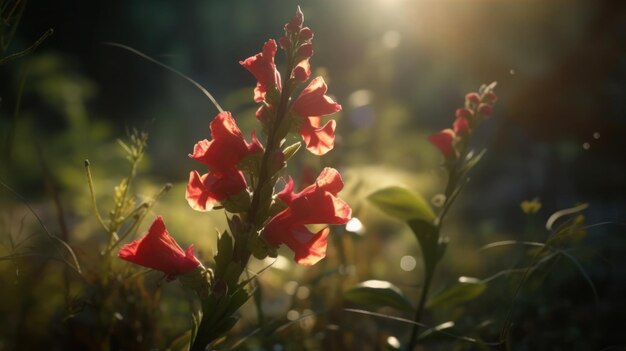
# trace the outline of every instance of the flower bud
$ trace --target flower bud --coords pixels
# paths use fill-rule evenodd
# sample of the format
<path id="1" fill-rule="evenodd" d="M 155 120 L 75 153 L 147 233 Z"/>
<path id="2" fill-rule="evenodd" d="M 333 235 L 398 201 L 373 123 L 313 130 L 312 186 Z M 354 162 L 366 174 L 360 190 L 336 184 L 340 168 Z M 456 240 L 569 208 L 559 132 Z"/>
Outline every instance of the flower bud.
<path id="1" fill-rule="evenodd" d="M 454 132 L 458 135 L 464 135 L 468 133 L 470 127 L 468 119 L 464 117 L 458 117 L 458 115 L 453 125 Z"/>
<path id="2" fill-rule="evenodd" d="M 309 27 L 305 27 L 301 29 L 299 33 L 299 38 L 304 41 L 312 39 L 314 35 L 312 31 Z"/>
<path id="3" fill-rule="evenodd" d="M 306 43 L 299 47 L 298 52 L 298 53 L 301 57 L 308 58 L 312 56 L 314 52 L 312 44 L 308 43 Z"/>
<path id="4" fill-rule="evenodd" d="M 478 108 L 478 112 L 483 116 L 490 116 L 492 112 L 493 108 L 492 105 L 483 103 L 481 104 L 480 104 Z"/>
<path id="5" fill-rule="evenodd" d="M 294 33 L 299 31 L 303 23 L 304 19 L 304 16 L 299 6 L 296 13 L 296 14 L 285 26 L 284 28 L 286 32 L 294 32 Z"/>
<path id="6" fill-rule="evenodd" d="M 308 78 L 309 76 L 306 72 L 302 67 L 296 67 L 294 70 L 294 76 L 297 80 L 301 82 L 305 82 Z"/>
<path id="7" fill-rule="evenodd" d="M 285 50 L 289 50 L 288 49 L 290 45 L 290 42 L 288 38 L 286 36 L 282 36 L 279 40 L 279 43 L 281 47 Z"/>
<path id="8" fill-rule="evenodd" d="M 472 93 L 468 93 L 465 98 L 466 102 L 477 103 L 479 103 L 481 99 L 480 100 L 480 96 L 477 93 L 473 92 Z"/>
<path id="9" fill-rule="evenodd" d="M 467 119 L 471 118 L 472 113 L 471 112 L 471 111 L 465 108 L 460 108 L 455 111 L 455 116 L 458 120 L 458 118 L 463 118 Z"/>

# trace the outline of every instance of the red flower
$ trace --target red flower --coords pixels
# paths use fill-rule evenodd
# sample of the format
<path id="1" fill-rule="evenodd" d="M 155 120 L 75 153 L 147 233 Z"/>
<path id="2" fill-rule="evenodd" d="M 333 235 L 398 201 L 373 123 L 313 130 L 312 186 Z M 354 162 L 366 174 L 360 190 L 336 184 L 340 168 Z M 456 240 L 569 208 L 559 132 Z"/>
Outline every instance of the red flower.
<path id="1" fill-rule="evenodd" d="M 213 140 L 209 141 L 205 139 L 195 144 L 193 153 L 188 156 L 207 165 L 211 171 L 220 172 L 230 172 L 243 159 L 247 156 L 254 153 L 263 151 L 263 148 L 253 132 L 252 137 L 252 143 L 247 143 L 235 122 L 230 113 L 225 111 L 218 114 L 210 125 L 210 129 Z"/>
<path id="2" fill-rule="evenodd" d="M 141 238 L 129 244 L 123 246 L 118 253 L 118 257 L 133 263 L 149 268 L 164 272 L 170 280 L 181 274 L 188 273 L 201 265 L 200 261 L 193 255 L 193 244 L 184 252 L 176 241 L 170 236 L 161 217 L 157 216 L 146 234 Z"/>
<path id="3" fill-rule="evenodd" d="M 300 128 L 300 132 L 306 144 L 306 148 L 314 154 L 318 155 L 322 155 L 333 148 L 335 123 L 332 121 L 327 122 L 323 127 L 320 127 L 320 117 L 334 113 L 341 110 L 341 106 L 326 95 L 327 87 L 322 77 L 317 77 L 311 81 L 294 102 L 291 111 L 302 118 L 302 123 Z"/>
<path id="4" fill-rule="evenodd" d="M 290 179 L 284 189 L 277 195 L 288 207 L 270 220 L 265 227 L 263 234 L 266 241 L 272 245 L 277 246 L 284 244 L 294 251 L 296 263 L 309 266 L 314 264 L 325 257 L 327 244 L 326 239 L 330 231 L 328 226 L 316 233 L 311 232 L 306 226 L 312 224 L 344 224 L 350 219 L 351 209 L 345 202 L 336 196 L 343 187 L 343 183 L 340 175 L 334 168 L 325 168 L 318 177 L 315 183 L 298 193 L 293 193 L 294 181 Z"/>
<path id="5" fill-rule="evenodd" d="M 266 94 L 270 89 L 281 90 L 281 80 L 280 75 L 276 68 L 274 60 L 277 49 L 276 43 L 272 38 L 264 44 L 263 51 L 240 62 L 240 64 L 253 74 L 257 80 L 257 84 L 254 91 L 254 102 L 260 102 L 264 100 Z"/>
<path id="6" fill-rule="evenodd" d="M 191 172 L 186 191 L 186 199 L 192 208 L 199 211 L 209 211 L 218 203 L 227 198 L 237 194 L 246 189 L 247 185 L 243 173 L 237 169 L 237 164 L 249 155 L 264 151 L 254 132 L 252 134 L 252 142 L 248 143 L 244 138 L 240 130 L 229 112 L 220 112 L 210 124 L 212 139 L 199 141 L 194 147 L 194 152 L 188 156 L 205 164 L 209 168 L 209 172 L 201 176 L 196 170 Z"/>
<path id="7" fill-rule="evenodd" d="M 210 211 L 216 205 L 225 199 L 238 194 L 246 189 L 247 185 L 245 178 L 242 172 L 237 170 L 232 170 L 231 172 L 223 173 L 210 172 L 201 176 L 197 171 L 191 171 L 188 184 L 186 190 L 186 198 L 191 208 L 198 211 Z"/>
<path id="8" fill-rule="evenodd" d="M 446 158 L 454 158 L 455 152 L 453 145 L 453 141 L 456 135 L 452 129 L 445 129 L 429 136 L 428 139 L 433 145 L 439 149 Z"/>

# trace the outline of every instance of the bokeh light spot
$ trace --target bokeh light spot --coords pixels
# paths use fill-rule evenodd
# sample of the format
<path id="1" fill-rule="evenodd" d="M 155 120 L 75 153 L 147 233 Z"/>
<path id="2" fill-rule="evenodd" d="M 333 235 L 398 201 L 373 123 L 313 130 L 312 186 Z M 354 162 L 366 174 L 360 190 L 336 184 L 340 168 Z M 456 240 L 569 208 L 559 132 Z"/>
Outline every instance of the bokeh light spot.
<path id="1" fill-rule="evenodd" d="M 415 269 L 416 265 L 416 261 L 414 257 L 412 256 L 406 255 L 401 258 L 400 262 L 400 266 L 402 270 L 407 271 L 411 271 Z"/>
<path id="2" fill-rule="evenodd" d="M 354 217 L 347 222 L 345 227 L 346 231 L 358 234 L 362 234 L 364 231 L 364 227 L 362 223 L 358 218 Z"/>
<path id="3" fill-rule="evenodd" d="M 298 311 L 294 310 L 289 310 L 286 315 L 286 317 L 289 321 L 293 321 L 297 320 L 300 316 L 300 314 Z"/>

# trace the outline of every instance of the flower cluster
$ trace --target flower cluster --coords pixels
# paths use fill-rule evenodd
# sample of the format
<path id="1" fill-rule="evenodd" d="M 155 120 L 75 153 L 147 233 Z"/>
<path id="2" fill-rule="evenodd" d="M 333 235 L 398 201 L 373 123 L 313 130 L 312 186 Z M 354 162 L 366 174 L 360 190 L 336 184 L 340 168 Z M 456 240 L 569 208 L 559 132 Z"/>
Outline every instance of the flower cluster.
<path id="1" fill-rule="evenodd" d="M 340 111 L 342 107 L 326 94 L 327 86 L 322 77 L 313 78 L 292 102 L 291 96 L 301 84 L 307 82 L 311 75 L 310 59 L 313 54 L 313 32 L 307 27 L 303 27 L 304 17 L 299 8 L 296 14 L 284 27 L 285 35 L 279 39 L 280 47 L 286 54 L 286 74 L 282 79 L 275 62 L 278 46 L 272 38 L 265 43 L 261 52 L 240 62 L 257 80 L 253 98 L 255 102 L 261 103 L 256 115 L 262 124 L 266 140 L 264 147 L 253 130 L 249 143 L 244 137 L 230 112 L 221 111 L 210 124 L 211 139 L 198 141 L 189 157 L 206 166 L 206 172 L 191 171 L 186 190 L 186 198 L 191 208 L 198 211 L 209 211 L 221 207 L 232 214 L 230 223 L 246 223 L 246 225 L 230 225 L 236 253 L 224 259 L 239 263 L 238 270 L 243 269 L 249 256 L 264 257 L 275 253 L 277 247 L 284 244 L 295 252 L 295 261 L 305 266 L 314 264 L 325 256 L 328 226 L 314 234 L 306 226 L 313 224 L 345 224 L 351 217 L 351 208 L 336 195 L 343 187 L 341 176 L 333 168 L 325 168 L 314 183 L 298 193 L 294 193 L 294 183 L 290 177 L 281 193 L 273 194 L 279 171 L 286 166 L 286 160 L 297 151 L 299 143 L 284 148 L 285 137 L 291 132 L 299 133 L 308 151 L 316 155 L 323 155 L 333 148 L 336 122 L 330 119 L 322 126 L 322 117 Z M 184 252 L 166 230 L 162 218 L 157 217 L 146 235 L 140 239 L 123 247 L 118 254 L 121 258 L 137 264 L 164 272 L 170 279 L 194 270 L 200 263 L 193 255 L 193 246 Z M 225 273 L 217 271 L 216 277 Z"/>
<path id="2" fill-rule="evenodd" d="M 447 161 L 454 161 L 460 156 L 462 148 L 464 150 L 467 138 L 480 123 L 491 115 L 493 110 L 493 105 L 497 101 L 497 97 L 493 90 L 495 83 L 481 87 L 478 92 L 474 92 L 468 93 L 465 97 L 465 106 L 456 110 L 455 115 L 455 119 L 452 128 L 447 128 L 429 136 L 428 140 L 441 151 Z"/>
<path id="3" fill-rule="evenodd" d="M 289 98 L 294 89 L 300 84 L 307 81 L 311 76 L 310 59 L 314 52 L 312 44 L 313 33 L 310 28 L 302 26 L 304 18 L 302 12 L 298 9 L 296 16 L 284 26 L 285 35 L 279 39 L 280 47 L 284 50 L 287 57 L 287 69 L 284 84 L 274 62 L 277 46 L 276 42 L 272 38 L 264 44 L 262 52 L 239 62 L 242 66 L 252 73 L 257 80 L 257 84 L 254 93 L 254 101 L 262 103 L 256 114 L 258 119 L 266 126 L 271 125 L 279 128 L 283 132 L 287 130 L 296 130 L 301 136 L 307 149 L 315 155 L 323 155 L 332 149 L 334 145 L 336 122 L 330 119 L 322 126 L 321 117 L 329 115 L 341 110 L 341 105 L 326 95 L 327 85 L 321 76 L 312 79 L 308 85 L 288 108 Z M 287 119 L 281 120 L 285 114 Z"/>
<path id="4" fill-rule="evenodd" d="M 322 117 L 340 111 L 342 107 L 326 94 L 327 87 L 322 77 L 313 78 L 292 102 L 291 96 L 301 84 L 307 82 L 311 75 L 310 59 L 313 54 L 313 31 L 303 25 L 304 17 L 299 8 L 297 13 L 284 27 L 285 35 L 278 40 L 286 55 L 286 76 L 282 79 L 274 61 L 278 47 L 273 39 L 266 41 L 261 52 L 240 62 L 257 80 L 253 98 L 260 106 L 256 114 L 263 126 L 266 142 L 264 147 L 253 131 L 249 143 L 244 137 L 230 112 L 221 111 L 210 124 L 211 139 L 198 141 L 189 157 L 206 166 L 206 174 L 191 170 L 186 190 L 186 198 L 191 208 L 203 212 L 222 207 L 232 214 L 231 223 L 248 223 L 231 227 L 237 253 L 227 258 L 245 265 L 250 254 L 263 257 L 275 253 L 277 247 L 284 244 L 295 252 L 295 261 L 305 266 L 314 264 L 325 256 L 328 227 L 312 233 L 306 226 L 314 224 L 345 224 L 351 217 L 351 208 L 336 195 L 343 187 L 341 176 L 333 168 L 325 168 L 313 183 L 298 193 L 294 192 L 294 183 L 290 177 L 284 189 L 274 196 L 273 190 L 278 179 L 278 173 L 299 146 L 283 147 L 287 133 L 294 132 L 300 134 L 307 149 L 315 155 L 323 155 L 333 148 L 336 123 L 333 119 L 322 125 Z M 170 278 L 187 273 L 201 265 L 193 255 L 193 246 L 184 252 L 166 230 L 162 218 L 157 217 L 146 235 L 140 239 L 123 247 L 118 254 L 121 258 L 143 266 L 162 271 Z M 217 277 L 224 272 L 216 272 Z"/>

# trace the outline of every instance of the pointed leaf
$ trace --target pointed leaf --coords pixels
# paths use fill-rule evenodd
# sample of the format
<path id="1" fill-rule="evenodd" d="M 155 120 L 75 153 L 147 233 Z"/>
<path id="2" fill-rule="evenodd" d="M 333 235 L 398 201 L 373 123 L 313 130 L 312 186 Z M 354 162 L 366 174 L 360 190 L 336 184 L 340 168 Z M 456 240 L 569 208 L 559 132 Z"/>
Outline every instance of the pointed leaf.
<path id="1" fill-rule="evenodd" d="M 456 324 L 452 321 L 447 322 L 443 323 L 436 326 L 428 329 L 421 333 L 418 337 L 418 341 L 435 340 L 454 340 L 458 338 L 456 336 L 452 336 L 448 333 Z"/>
<path id="2" fill-rule="evenodd" d="M 392 307 L 401 311 L 413 311 L 414 308 L 406 297 L 404 296 L 399 288 L 387 281 L 373 280 L 369 280 L 361 283 L 344 293 L 345 299 L 357 304 L 378 307 Z"/>
<path id="3" fill-rule="evenodd" d="M 435 214 L 426 200 L 420 195 L 398 186 L 392 186 L 381 189 L 369 195 L 367 199 L 375 205 L 385 213 L 401 220 L 421 219 L 432 222 L 435 218 Z"/>
<path id="4" fill-rule="evenodd" d="M 583 204 L 570 208 L 558 211 L 551 215 L 546 224 L 546 229 L 550 231 L 554 230 L 553 229 L 554 223 L 559 219 L 565 216 L 577 213 L 582 211 L 588 208 L 590 204 L 586 203 L 583 203 Z"/>
<path id="5" fill-rule="evenodd" d="M 285 161 L 287 161 L 298 151 L 301 146 L 302 143 L 301 142 L 297 142 L 285 148 L 283 151 Z"/>
<path id="6" fill-rule="evenodd" d="M 426 305 L 426 308 L 430 309 L 442 306 L 450 307 L 473 299 L 481 295 L 486 289 L 487 285 L 475 278 L 464 277 L 460 277 L 458 282 L 446 288 L 429 299 Z"/>
<path id="7" fill-rule="evenodd" d="M 217 276 L 222 277 L 225 273 L 230 262 L 231 262 L 234 248 L 233 247 L 233 239 L 229 232 L 225 230 L 218 238 L 217 247 L 217 253 L 214 258 L 216 263 L 215 270 Z"/>

